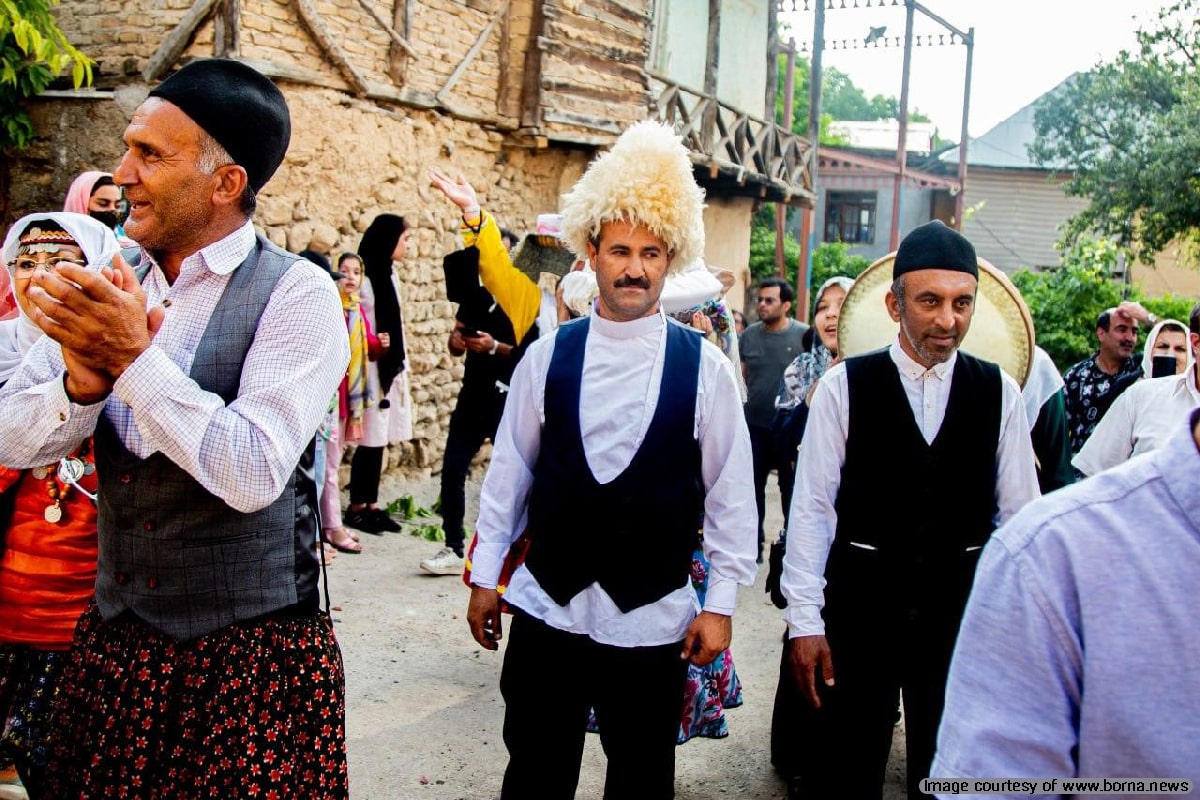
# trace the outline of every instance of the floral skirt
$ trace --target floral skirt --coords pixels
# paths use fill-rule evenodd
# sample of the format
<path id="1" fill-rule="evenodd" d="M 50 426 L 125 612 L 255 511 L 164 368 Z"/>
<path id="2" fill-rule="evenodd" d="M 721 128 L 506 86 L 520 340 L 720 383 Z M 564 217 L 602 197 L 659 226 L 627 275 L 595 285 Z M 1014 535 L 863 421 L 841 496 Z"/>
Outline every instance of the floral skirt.
<path id="1" fill-rule="evenodd" d="M 689 663 L 685 685 L 677 744 L 682 744 L 694 737 L 725 738 L 729 733 L 725 710 L 743 705 L 742 685 L 737 675 L 731 652 L 727 648 L 711 663 L 701 668 Z M 691 574 L 693 587 L 702 605 L 707 581 L 708 564 L 699 546 L 694 553 Z M 587 731 L 598 734 L 598 726 L 593 711 L 589 715 Z"/>
<path id="2" fill-rule="evenodd" d="M 348 798 L 343 664 L 330 619 L 324 614 L 270 617 L 233 624 L 199 639 L 180 642 L 129 616 L 104 621 L 93 606 L 81 617 L 73 647 L 59 683 L 53 743 L 47 771 L 48 796 L 61 799 L 115 797 L 191 800 L 200 797 Z"/>
<path id="3" fill-rule="evenodd" d="M 0 732 L 0 760 L 13 762 L 23 769 L 44 767 L 48 754 L 47 746 L 51 708 L 59 675 L 68 655 L 66 651 L 43 650 L 17 644 L 0 645 L 0 710 L 3 714 L 3 726 Z"/>

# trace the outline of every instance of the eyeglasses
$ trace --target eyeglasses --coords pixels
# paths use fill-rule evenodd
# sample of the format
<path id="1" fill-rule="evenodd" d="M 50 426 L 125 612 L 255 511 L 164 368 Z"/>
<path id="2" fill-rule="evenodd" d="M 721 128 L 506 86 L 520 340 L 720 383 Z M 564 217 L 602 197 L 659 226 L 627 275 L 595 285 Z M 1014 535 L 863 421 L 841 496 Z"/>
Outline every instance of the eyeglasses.
<path id="1" fill-rule="evenodd" d="M 19 258 L 9 262 L 8 266 L 16 275 L 25 277 L 30 276 L 40 267 L 49 270 L 57 270 L 61 265 L 69 264 L 81 267 L 87 267 L 86 262 L 81 260 L 64 256 L 52 256 L 44 260 L 40 260 L 27 257 Z"/>

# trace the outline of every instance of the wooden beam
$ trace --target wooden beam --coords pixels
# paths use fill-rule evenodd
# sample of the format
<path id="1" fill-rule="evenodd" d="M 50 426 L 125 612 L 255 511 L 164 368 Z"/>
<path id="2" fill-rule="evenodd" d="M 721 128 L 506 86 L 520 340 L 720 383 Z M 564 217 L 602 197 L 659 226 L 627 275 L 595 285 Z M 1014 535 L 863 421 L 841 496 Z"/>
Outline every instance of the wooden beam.
<path id="1" fill-rule="evenodd" d="M 542 98 L 540 82 L 543 54 L 538 43 L 543 34 L 546 22 L 543 9 L 546 3 L 534 1 L 532 12 L 530 34 L 526 44 L 526 53 L 523 73 L 521 123 L 522 128 L 539 128 L 542 124 L 541 114 L 542 108 Z"/>
<path id="2" fill-rule="evenodd" d="M 389 46 L 389 59 L 388 72 L 389 76 L 396 84 L 401 85 L 405 83 L 410 50 L 400 46 L 394 40 Z M 393 28 L 401 32 L 406 41 L 411 32 L 411 5 L 409 0 L 394 0 L 393 17 Z"/>
<path id="3" fill-rule="evenodd" d="M 361 97 L 366 95 L 368 91 L 365 77 L 356 70 L 350 62 L 346 54 L 337 44 L 310 0 L 296 0 L 300 18 L 324 54 L 347 80 L 355 94 Z"/>
<path id="4" fill-rule="evenodd" d="M 620 134 L 622 129 L 620 124 L 612 119 L 595 117 L 549 108 L 544 110 L 543 114 L 545 121 L 560 124 L 578 126 L 616 135 Z"/>
<path id="5" fill-rule="evenodd" d="M 219 57 L 237 58 L 240 53 L 240 0 L 223 0 L 219 12 L 214 15 L 214 56 Z"/>
<path id="6" fill-rule="evenodd" d="M 197 30 L 211 12 L 219 0 L 196 0 L 192 7 L 188 10 L 177 25 L 165 38 L 148 62 L 141 76 L 147 81 L 155 81 L 163 77 L 173 64 L 177 61 L 193 38 Z"/>
<path id="7" fill-rule="evenodd" d="M 479 53 L 502 15 L 506 14 L 509 6 L 509 0 L 504 0 L 501 6 L 485 26 L 466 55 L 456 68 L 444 86 L 436 93 L 436 97 L 443 102 L 453 88 Z"/>
<path id="8" fill-rule="evenodd" d="M 392 41 L 406 51 L 411 56 L 415 58 L 418 54 L 408 41 L 396 31 L 394 27 L 385 20 L 374 8 L 367 0 L 359 0 L 359 3 L 388 34 Z"/>
<path id="9" fill-rule="evenodd" d="M 721 0 L 709 0 L 706 59 L 703 90 L 706 97 L 716 98 L 718 83 L 720 28 L 720 16 Z M 705 152 L 713 153 L 712 133 L 716 120 L 718 106 L 714 103 L 705 111 L 701 131 L 701 137 Z"/>
<path id="10" fill-rule="evenodd" d="M 496 110 L 499 115 L 504 116 L 508 109 L 510 91 L 511 47 L 511 4 L 504 13 L 500 22 L 498 60 L 499 84 L 496 101 Z"/>

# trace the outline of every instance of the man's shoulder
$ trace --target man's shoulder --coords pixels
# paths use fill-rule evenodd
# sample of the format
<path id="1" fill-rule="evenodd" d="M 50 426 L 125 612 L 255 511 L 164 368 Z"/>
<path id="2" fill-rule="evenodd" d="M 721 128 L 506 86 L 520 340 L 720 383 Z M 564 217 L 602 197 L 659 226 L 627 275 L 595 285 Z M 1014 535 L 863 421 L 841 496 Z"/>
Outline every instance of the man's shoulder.
<path id="1" fill-rule="evenodd" d="M 1138 527 L 1129 525 L 1130 520 L 1152 516 L 1163 509 L 1162 471 L 1157 460 L 1143 455 L 1080 482 L 1064 487 L 1030 502 L 993 534 L 1014 557 L 1035 547 L 1038 552 L 1048 546 L 1069 548 L 1099 545 L 1103 531 L 1116 531 L 1118 535 Z"/>
<path id="2" fill-rule="evenodd" d="M 1088 371 L 1091 367 L 1094 361 L 1094 356 L 1091 355 L 1077 362 L 1069 367 L 1064 374 L 1064 379 L 1070 379 Z"/>

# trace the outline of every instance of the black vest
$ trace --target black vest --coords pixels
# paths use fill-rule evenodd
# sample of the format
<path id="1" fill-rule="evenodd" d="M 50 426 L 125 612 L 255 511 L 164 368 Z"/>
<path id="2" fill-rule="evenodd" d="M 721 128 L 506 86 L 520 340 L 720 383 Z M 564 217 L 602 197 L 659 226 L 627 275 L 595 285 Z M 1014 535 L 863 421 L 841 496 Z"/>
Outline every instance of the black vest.
<path id="1" fill-rule="evenodd" d="M 847 360 L 849 427 L 836 509 L 839 521 L 826 569 L 826 611 L 837 615 L 842 605 L 891 613 L 922 613 L 932 608 L 959 615 L 972 581 L 979 550 L 995 528 L 997 459 L 1003 386 L 998 366 L 958 352 L 944 421 L 932 444 L 926 443 L 915 420 L 895 363 L 886 349 Z"/>
<path id="2" fill-rule="evenodd" d="M 167 634 L 183 640 L 203 636 L 229 624 L 285 609 L 306 613 L 318 610 L 316 536 L 320 525 L 312 470 L 314 449 L 310 442 L 279 498 L 264 508 L 249 514 L 235 511 L 160 452 L 141 460 L 125 447 L 107 416 L 102 416 L 95 432 L 96 463 L 100 479 L 98 532 L 99 550 L 96 598 L 101 614 L 107 619 L 128 611 Z M 244 359 L 254 338 L 261 315 L 279 278 L 297 262 L 297 258 L 258 236 L 254 249 L 232 274 L 197 347 L 189 375 L 201 388 L 221 396 L 227 405 L 237 398 Z"/>
<path id="3" fill-rule="evenodd" d="M 686 584 L 703 517 L 704 494 L 699 444 L 693 436 L 702 340 L 697 332 L 668 321 L 666 350 L 657 406 L 645 437 L 628 467 L 609 484 L 598 483 L 587 464 L 579 423 L 582 370 L 590 319 L 584 318 L 559 327 L 545 386 L 545 421 L 529 504 L 529 549 L 525 563 L 543 590 L 559 605 L 565 605 L 581 591 L 597 581 L 623 613 L 655 602 Z"/>

